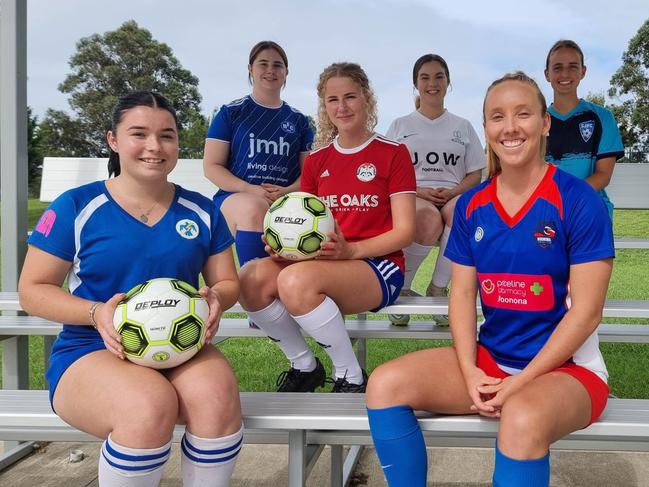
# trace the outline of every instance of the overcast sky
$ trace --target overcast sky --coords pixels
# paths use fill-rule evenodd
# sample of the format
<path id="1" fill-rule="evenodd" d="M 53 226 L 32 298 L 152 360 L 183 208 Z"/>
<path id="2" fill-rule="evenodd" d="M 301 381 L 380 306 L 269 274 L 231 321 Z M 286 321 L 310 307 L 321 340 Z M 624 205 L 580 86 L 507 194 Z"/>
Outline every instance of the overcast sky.
<path id="1" fill-rule="evenodd" d="M 368 74 L 379 101 L 379 131 L 384 133 L 392 120 L 413 110 L 412 65 L 420 55 L 430 52 L 440 54 L 449 63 L 452 87 L 446 99 L 446 108 L 470 120 L 481 135 L 481 104 L 488 83 L 508 71 L 521 69 L 536 78 L 550 102 L 551 91 L 543 76 L 545 57 L 550 46 L 561 37 L 576 40 L 585 52 L 588 74 L 580 86 L 580 95 L 607 90 L 611 76 L 620 65 L 629 40 L 649 16 L 649 0 L 590 1 L 578 0 L 471 0 L 457 1 L 405 0 L 263 0 L 216 1 L 198 0 L 111 0 L 104 2 L 81 0 L 28 0 L 28 102 L 40 119 L 48 108 L 69 110 L 67 98 L 56 89 L 69 72 L 68 62 L 79 39 L 118 28 L 126 20 L 133 19 L 142 27 L 148 29 L 156 40 L 168 44 L 182 65 L 199 78 L 203 113 L 210 114 L 216 107 L 249 93 L 246 68 L 249 50 L 258 40 L 273 39 L 285 47 L 289 60 L 289 77 L 282 99 L 307 114 L 315 115 L 317 104 L 315 85 L 322 68 L 335 61 L 359 62 Z"/>

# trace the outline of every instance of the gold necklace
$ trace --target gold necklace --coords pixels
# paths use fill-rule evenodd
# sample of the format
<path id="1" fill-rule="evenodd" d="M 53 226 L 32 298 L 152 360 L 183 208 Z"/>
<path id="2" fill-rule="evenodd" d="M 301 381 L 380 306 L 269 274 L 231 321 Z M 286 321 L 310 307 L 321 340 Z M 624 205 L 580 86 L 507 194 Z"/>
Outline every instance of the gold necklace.
<path id="1" fill-rule="evenodd" d="M 158 204 L 157 200 L 153 205 L 148 211 L 144 212 L 141 207 L 140 208 L 138 204 L 138 209 L 139 209 L 141 213 L 139 217 L 140 221 L 146 224 L 149 220 L 149 216 L 153 210 Z"/>

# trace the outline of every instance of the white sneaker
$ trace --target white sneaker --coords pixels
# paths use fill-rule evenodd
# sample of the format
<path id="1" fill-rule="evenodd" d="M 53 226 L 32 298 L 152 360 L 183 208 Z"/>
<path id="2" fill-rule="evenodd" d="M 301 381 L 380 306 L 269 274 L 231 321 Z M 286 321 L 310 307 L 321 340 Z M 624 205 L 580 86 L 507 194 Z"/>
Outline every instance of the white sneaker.
<path id="1" fill-rule="evenodd" d="M 448 289 L 445 287 L 438 287 L 434 285 L 431 281 L 427 288 L 426 292 L 426 296 L 435 297 L 444 297 L 448 296 Z M 433 320 L 436 322 L 437 326 L 445 327 L 449 326 L 449 320 L 448 315 L 433 315 Z"/>

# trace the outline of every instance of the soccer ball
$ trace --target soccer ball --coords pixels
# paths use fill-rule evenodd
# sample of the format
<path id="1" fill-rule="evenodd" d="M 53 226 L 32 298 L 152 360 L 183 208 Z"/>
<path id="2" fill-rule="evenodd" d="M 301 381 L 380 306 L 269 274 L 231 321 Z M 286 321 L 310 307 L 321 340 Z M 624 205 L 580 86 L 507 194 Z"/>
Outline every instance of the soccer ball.
<path id="1" fill-rule="evenodd" d="M 116 308 L 113 321 L 116 330 L 120 333 L 125 356 L 134 363 L 158 369 L 170 368 L 180 365 L 192 357 L 202 348 L 207 326 L 206 323 L 209 312 L 207 301 L 190 284 L 177 279 L 159 278 L 147 281 L 132 288 Z"/>
<path id="2" fill-rule="evenodd" d="M 264 235 L 267 243 L 271 249 L 285 259 L 296 260 L 302 260 L 315 257 L 321 243 L 327 239 L 327 233 L 334 231 L 335 226 L 333 215 L 325 203 L 316 196 L 305 192 L 291 192 L 277 199 L 270 207 L 266 213 L 264 220 Z"/>

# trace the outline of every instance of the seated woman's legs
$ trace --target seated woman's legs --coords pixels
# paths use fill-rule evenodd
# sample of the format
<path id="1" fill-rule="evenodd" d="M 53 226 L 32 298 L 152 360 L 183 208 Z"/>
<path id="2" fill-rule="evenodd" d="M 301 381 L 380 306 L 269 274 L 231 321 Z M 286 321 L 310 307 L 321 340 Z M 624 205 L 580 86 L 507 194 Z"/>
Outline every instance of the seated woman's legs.
<path id="1" fill-rule="evenodd" d="M 268 201 L 260 196 L 248 193 L 235 193 L 228 196 L 220 206 L 234 240 L 240 267 L 251 260 L 268 256 L 264 249 L 264 244 L 261 238 L 263 230 L 263 218 L 269 206 Z"/>
<path id="2" fill-rule="evenodd" d="M 169 370 L 166 374 L 177 392 L 179 408 L 179 421 L 187 426 L 181 445 L 181 469 L 184 486 L 200 486 L 205 485 L 224 487 L 228 485 L 242 444 L 243 434 L 238 386 L 230 365 L 220 351 L 208 344 L 199 353 L 196 357 L 176 368 Z"/>
<path id="3" fill-rule="evenodd" d="M 54 407 L 59 416 L 74 427 L 100 438 L 105 438 L 99 460 L 99 485 L 126 485 L 134 487 L 158 486 L 164 465 L 170 455 L 170 441 L 178 415 L 178 398 L 175 390 L 168 380 L 158 371 L 120 360 L 108 351 L 102 350 L 85 355 L 72 364 L 61 377 L 54 395 Z"/>

